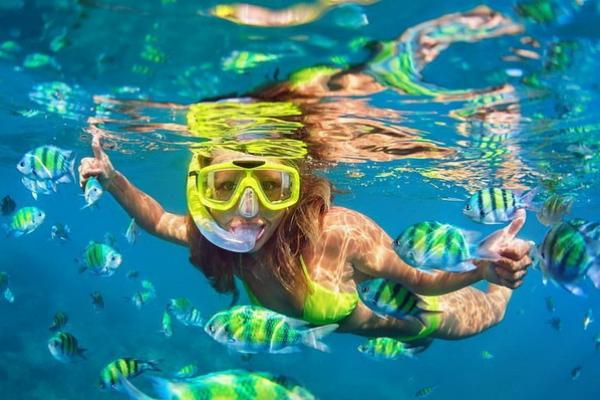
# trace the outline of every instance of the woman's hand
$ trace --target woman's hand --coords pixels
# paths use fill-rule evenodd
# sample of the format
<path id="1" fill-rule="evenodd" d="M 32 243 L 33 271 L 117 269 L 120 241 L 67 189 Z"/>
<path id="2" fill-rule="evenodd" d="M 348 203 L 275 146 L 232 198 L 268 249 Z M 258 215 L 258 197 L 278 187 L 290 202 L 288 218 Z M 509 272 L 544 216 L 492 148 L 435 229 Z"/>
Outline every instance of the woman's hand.
<path id="1" fill-rule="evenodd" d="M 79 168 L 78 167 L 80 187 L 84 188 L 87 181 L 92 176 L 96 177 L 103 186 L 103 187 L 107 188 L 116 174 L 116 172 L 108 156 L 102 148 L 99 137 L 98 135 L 93 135 L 92 146 L 94 157 L 87 157 L 82 159 Z"/>
<path id="2" fill-rule="evenodd" d="M 479 268 L 482 273 L 483 278 L 490 282 L 514 289 L 518 287 L 522 284 L 528 268 L 532 262 L 528 254 L 532 246 L 531 242 L 526 241 L 516 238 L 516 236 L 526 221 L 526 211 L 522 209 L 517 211 L 517 217 L 506 227 L 493 233 L 482 242 L 480 246 L 484 247 L 491 252 L 498 254 L 500 258 L 492 262 L 484 260 L 477 260 L 473 263 Z"/>

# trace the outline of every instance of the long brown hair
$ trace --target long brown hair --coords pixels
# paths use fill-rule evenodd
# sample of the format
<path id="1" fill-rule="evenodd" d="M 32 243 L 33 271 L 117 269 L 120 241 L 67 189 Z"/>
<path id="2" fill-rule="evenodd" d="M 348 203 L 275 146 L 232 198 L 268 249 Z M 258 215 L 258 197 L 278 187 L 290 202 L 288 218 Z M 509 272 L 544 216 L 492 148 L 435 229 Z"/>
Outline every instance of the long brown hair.
<path id="1" fill-rule="evenodd" d="M 188 241 L 190 245 L 190 262 L 208 278 L 212 286 L 220 293 L 237 293 L 234 278 L 234 272 L 236 267 L 240 262 L 243 267 L 248 267 L 257 262 L 261 262 L 271 266 L 275 277 L 285 290 L 292 293 L 299 289 L 305 292 L 307 285 L 306 279 L 300 268 L 299 257 L 306 246 L 314 246 L 320 233 L 322 217 L 330 207 L 332 196 L 331 185 L 327 180 L 314 174 L 306 163 L 296 164 L 299 169 L 301 181 L 301 190 L 299 202 L 288 211 L 271 237 L 260 251 L 260 260 L 247 253 L 243 254 L 231 252 L 214 245 L 201 234 L 195 225 L 192 218 L 188 215 L 187 221 Z"/>

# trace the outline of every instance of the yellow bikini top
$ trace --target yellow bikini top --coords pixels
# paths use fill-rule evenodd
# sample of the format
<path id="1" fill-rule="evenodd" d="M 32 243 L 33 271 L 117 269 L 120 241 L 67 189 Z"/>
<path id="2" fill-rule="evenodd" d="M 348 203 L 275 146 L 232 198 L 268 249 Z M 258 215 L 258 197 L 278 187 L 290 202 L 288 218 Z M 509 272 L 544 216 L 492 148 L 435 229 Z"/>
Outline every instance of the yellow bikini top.
<path id="1" fill-rule="evenodd" d="M 302 319 L 312 324 L 321 325 L 335 323 L 343 319 L 352 313 L 358 302 L 359 297 L 356 291 L 352 292 L 336 292 L 328 289 L 311 280 L 302 256 L 300 259 L 301 266 L 308 285 L 308 291 L 305 297 L 303 308 L 303 315 Z M 245 281 L 243 281 L 244 286 L 252 303 L 260 306 L 260 303 Z"/>

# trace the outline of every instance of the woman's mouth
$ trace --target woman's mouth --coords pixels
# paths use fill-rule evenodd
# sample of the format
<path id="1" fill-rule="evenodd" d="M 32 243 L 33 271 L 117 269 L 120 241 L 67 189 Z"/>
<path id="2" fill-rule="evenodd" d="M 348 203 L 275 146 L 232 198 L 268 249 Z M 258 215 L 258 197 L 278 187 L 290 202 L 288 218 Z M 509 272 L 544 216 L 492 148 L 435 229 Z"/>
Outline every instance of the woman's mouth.
<path id="1" fill-rule="evenodd" d="M 244 223 L 242 224 L 237 224 L 231 227 L 231 231 L 234 233 L 252 234 L 255 238 L 255 241 L 257 241 L 263 236 L 266 229 L 266 224 L 262 223 Z"/>

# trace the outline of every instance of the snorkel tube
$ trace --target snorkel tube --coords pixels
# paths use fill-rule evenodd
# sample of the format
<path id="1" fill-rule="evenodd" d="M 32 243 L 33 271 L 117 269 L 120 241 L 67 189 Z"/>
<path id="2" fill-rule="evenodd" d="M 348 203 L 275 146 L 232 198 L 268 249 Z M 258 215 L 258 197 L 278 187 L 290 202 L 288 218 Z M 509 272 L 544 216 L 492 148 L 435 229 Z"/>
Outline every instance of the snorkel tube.
<path id="1" fill-rule="evenodd" d="M 240 253 L 245 253 L 249 252 L 255 247 L 256 239 L 260 232 L 260 228 L 237 228 L 232 231 L 226 230 L 219 226 L 203 203 L 201 202 L 197 187 L 197 173 L 195 167 L 198 161 L 197 155 L 193 156 L 188 172 L 186 193 L 187 193 L 188 210 L 201 234 L 214 245 L 229 251 Z"/>

